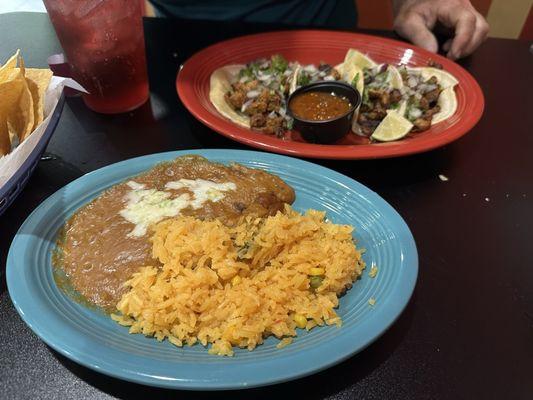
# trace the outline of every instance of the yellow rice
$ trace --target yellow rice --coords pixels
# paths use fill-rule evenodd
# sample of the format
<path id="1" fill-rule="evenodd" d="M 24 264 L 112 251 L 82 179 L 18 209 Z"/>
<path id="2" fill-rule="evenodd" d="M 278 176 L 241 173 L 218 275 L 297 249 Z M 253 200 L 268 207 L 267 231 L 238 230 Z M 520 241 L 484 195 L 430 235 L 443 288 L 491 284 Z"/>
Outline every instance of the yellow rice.
<path id="1" fill-rule="evenodd" d="M 233 227 L 227 227 L 217 220 L 203 221 L 190 216 L 165 220 L 154 227 L 153 256 L 161 262 L 162 267 L 144 266 L 126 283 L 130 288 L 117 305 L 118 313 L 111 317 L 116 321 L 130 328 L 130 333 L 140 333 L 161 340 L 167 339 L 176 346 L 192 345 L 198 342 L 205 346 L 211 345 L 209 353 L 232 356 L 234 346 L 252 350 L 271 334 L 280 339 L 297 336 L 295 318 L 301 322 L 303 315 L 307 321 L 304 328 L 308 330 L 316 326 L 336 324 L 340 326 L 341 320 L 334 310 L 339 304 L 338 298 L 361 274 L 365 266 L 352 238 L 352 226 L 338 225 L 325 221 L 325 213 L 311 210 L 302 215 L 286 206 L 285 210 L 267 218 L 256 218 L 249 216 Z M 316 288 L 310 287 L 310 275 L 318 271 L 323 271 L 321 284 Z"/>

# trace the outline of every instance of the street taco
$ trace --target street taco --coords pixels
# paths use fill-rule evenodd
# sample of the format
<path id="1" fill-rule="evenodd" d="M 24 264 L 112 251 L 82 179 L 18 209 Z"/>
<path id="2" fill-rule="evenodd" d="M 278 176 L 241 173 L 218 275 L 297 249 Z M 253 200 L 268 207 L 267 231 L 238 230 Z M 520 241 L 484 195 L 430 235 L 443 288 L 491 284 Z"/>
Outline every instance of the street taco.
<path id="1" fill-rule="evenodd" d="M 404 83 L 404 97 L 406 100 L 406 109 L 404 115 L 414 125 L 412 131 L 417 132 L 424 131 L 430 128 L 432 124 L 435 124 L 448 118 L 454 114 L 457 108 L 457 101 L 454 88 L 458 82 L 455 77 L 439 68 L 431 67 L 418 67 L 410 68 L 405 66 L 400 68 L 400 74 Z"/>
<path id="2" fill-rule="evenodd" d="M 348 68 L 359 68 L 363 75 L 363 83 L 358 79 L 358 89 L 362 94 L 362 104 L 353 123 L 353 132 L 377 140 L 381 137 L 393 138 L 397 140 L 411 132 L 420 132 L 429 129 L 432 125 L 440 122 L 452 116 L 457 108 L 457 101 L 454 88 L 458 83 L 456 78 L 442 69 L 440 65 L 430 61 L 427 67 L 411 67 L 401 66 L 397 68 L 387 64 L 379 65 L 367 56 L 354 49 L 349 49 L 344 62 L 344 71 Z M 398 129 L 398 132 L 390 132 L 383 135 L 383 128 L 378 135 L 373 134 L 391 112 L 396 112 L 398 116 L 387 118 L 387 125 L 392 129 Z M 392 119 L 394 123 L 390 124 Z"/>
<path id="3" fill-rule="evenodd" d="M 210 84 L 210 100 L 217 110 L 223 115 L 239 125 L 264 133 L 281 137 L 285 131 L 291 128 L 291 119 L 286 112 L 286 102 L 298 64 L 288 62 L 280 55 L 274 55 L 269 59 L 259 59 L 245 65 L 230 65 L 218 69 L 211 75 Z"/>
<path id="4" fill-rule="evenodd" d="M 355 133 L 364 136 L 371 136 L 375 130 L 387 115 L 388 111 L 393 110 L 402 115 L 406 106 L 402 93 L 403 82 L 401 76 L 398 71 L 394 66 L 387 64 L 378 64 L 365 55 L 354 49 L 350 49 L 347 54 L 344 61 L 343 71 L 352 70 L 353 78 L 351 84 L 360 91 L 362 98 L 362 103 L 354 119 L 352 128 Z"/>

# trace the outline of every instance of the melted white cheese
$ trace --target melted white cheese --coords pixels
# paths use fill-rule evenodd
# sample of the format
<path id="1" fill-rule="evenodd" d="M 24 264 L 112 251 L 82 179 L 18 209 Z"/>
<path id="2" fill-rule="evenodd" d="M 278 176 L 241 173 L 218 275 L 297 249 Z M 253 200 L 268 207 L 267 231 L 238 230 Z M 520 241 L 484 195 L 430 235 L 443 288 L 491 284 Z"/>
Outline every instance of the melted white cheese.
<path id="1" fill-rule="evenodd" d="M 236 190 L 236 186 L 234 182 L 217 183 L 212 181 L 201 179 L 192 180 L 186 179 L 181 179 L 177 181 L 168 182 L 164 187 L 168 189 L 180 189 L 185 188 L 192 192 L 194 196 L 194 200 L 191 202 L 191 206 L 195 209 L 200 208 L 204 203 L 204 202 L 209 200 L 213 202 L 217 202 L 225 197 L 223 192 L 231 190 Z"/>
<path id="2" fill-rule="evenodd" d="M 232 182 L 218 183 L 201 179 L 194 180 L 180 179 L 180 180 L 167 183 L 165 189 L 179 189 L 186 188 L 194 194 L 192 198 L 188 193 L 184 193 L 176 197 L 172 197 L 172 192 L 162 191 L 154 189 L 145 189 L 145 184 L 140 184 L 134 181 L 128 181 L 127 184 L 132 190 L 127 193 L 125 197 L 127 203 L 125 208 L 120 211 L 120 215 L 125 219 L 136 226 L 127 236 L 140 237 L 145 235 L 149 226 L 160 221 L 165 218 L 177 216 L 182 210 L 188 207 L 198 209 L 207 201 L 217 202 L 224 198 L 224 192 L 230 190 L 236 190 L 236 185 Z"/>
<path id="3" fill-rule="evenodd" d="M 135 190 L 144 189 L 145 187 L 145 185 L 134 181 L 128 181 L 126 184 L 131 188 Z"/>
<path id="4" fill-rule="evenodd" d="M 129 222 L 135 224 L 135 228 L 130 232 L 128 236 L 140 237 L 146 234 L 148 226 L 161 220 L 166 217 L 170 217 L 177 216 L 181 210 L 190 205 L 190 196 L 187 194 L 182 194 L 176 198 L 170 199 L 171 193 L 152 189 L 134 189 L 126 195 L 127 207 L 120 211 L 120 215 Z"/>

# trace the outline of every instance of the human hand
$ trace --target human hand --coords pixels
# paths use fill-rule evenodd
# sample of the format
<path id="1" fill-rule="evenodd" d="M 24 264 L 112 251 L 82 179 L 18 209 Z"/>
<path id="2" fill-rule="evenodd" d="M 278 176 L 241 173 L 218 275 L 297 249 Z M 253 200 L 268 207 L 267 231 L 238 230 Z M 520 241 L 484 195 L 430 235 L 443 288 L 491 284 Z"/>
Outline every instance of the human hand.
<path id="1" fill-rule="evenodd" d="M 454 59 L 464 57 L 470 54 L 486 39 L 489 29 L 489 25 L 481 14 L 477 12 L 468 0 L 393 0 L 394 20 L 394 28 L 397 33 L 414 44 L 433 52 L 438 52 L 438 42 L 432 31 L 437 22 L 453 31 L 453 37 L 444 42 L 443 49 L 449 58 Z"/>

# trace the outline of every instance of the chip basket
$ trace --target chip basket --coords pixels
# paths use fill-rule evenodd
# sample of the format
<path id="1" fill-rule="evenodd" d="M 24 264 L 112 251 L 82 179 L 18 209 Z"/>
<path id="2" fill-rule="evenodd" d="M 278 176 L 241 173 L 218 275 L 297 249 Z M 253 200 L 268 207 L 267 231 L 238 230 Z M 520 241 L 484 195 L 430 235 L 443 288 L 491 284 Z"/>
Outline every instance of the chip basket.
<path id="1" fill-rule="evenodd" d="M 28 157 L 21 166 L 10 179 L 6 182 L 4 186 L 0 187 L 0 216 L 6 211 L 9 206 L 22 191 L 39 162 L 59 121 L 63 108 L 65 100 L 65 95 L 63 91 L 57 104 L 52 113 L 50 121 L 43 135 Z"/>

